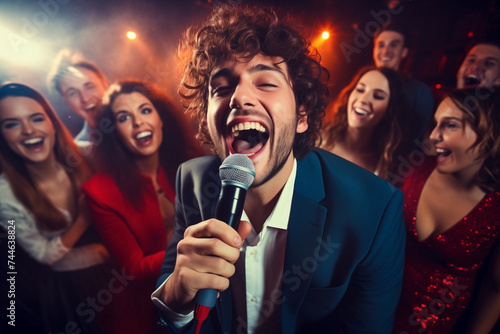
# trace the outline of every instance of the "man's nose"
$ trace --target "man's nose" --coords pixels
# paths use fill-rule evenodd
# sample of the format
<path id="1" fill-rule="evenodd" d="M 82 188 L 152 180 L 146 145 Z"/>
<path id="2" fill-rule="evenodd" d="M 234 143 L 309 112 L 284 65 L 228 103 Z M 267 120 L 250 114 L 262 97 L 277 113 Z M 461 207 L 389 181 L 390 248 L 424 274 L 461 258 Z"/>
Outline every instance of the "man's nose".
<path id="1" fill-rule="evenodd" d="M 230 101 L 230 107 L 238 109 L 238 108 L 242 109 L 248 107 L 255 106 L 255 98 L 252 85 L 249 83 L 239 83 L 235 88 Z"/>

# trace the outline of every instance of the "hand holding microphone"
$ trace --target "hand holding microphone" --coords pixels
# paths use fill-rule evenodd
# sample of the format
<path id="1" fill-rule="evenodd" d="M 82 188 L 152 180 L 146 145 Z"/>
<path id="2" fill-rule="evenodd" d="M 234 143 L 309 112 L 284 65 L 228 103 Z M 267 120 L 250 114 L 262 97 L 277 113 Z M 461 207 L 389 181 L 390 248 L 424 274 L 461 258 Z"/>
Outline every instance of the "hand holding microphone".
<path id="1" fill-rule="evenodd" d="M 247 191 L 254 179 L 255 175 L 254 166 L 251 160 L 246 156 L 242 154 L 233 154 L 225 159 L 219 169 L 219 174 L 222 186 L 217 205 L 215 214 L 215 218 L 226 223 L 237 231 L 240 223 Z M 197 305 L 195 311 L 196 326 L 195 333 L 199 333 L 202 323 L 206 318 L 210 310 L 215 304 L 218 291 L 213 289 L 201 289 L 197 292 L 195 300 Z"/>
<path id="2" fill-rule="evenodd" d="M 239 248 L 251 229 L 251 225 L 247 222 L 239 227 L 239 232 L 232 228 L 238 229 L 245 200 L 246 192 L 254 178 L 254 166 L 250 159 L 244 155 L 236 154 L 226 158 L 220 167 L 219 172 L 221 180 L 221 190 L 217 204 L 215 217 L 190 226 L 185 230 L 184 237 L 177 245 L 177 257 L 175 267 L 163 290 L 161 299 L 173 310 L 180 313 L 185 313 L 192 309 L 194 303 L 205 304 L 198 307 L 205 310 L 205 318 L 211 306 L 215 304 L 218 291 L 226 290 L 229 284 L 229 278 L 234 274 L 234 265 L 240 254 Z M 203 312 L 197 310 L 195 317 L 203 316 Z M 207 286 L 214 290 L 206 290 Z"/>

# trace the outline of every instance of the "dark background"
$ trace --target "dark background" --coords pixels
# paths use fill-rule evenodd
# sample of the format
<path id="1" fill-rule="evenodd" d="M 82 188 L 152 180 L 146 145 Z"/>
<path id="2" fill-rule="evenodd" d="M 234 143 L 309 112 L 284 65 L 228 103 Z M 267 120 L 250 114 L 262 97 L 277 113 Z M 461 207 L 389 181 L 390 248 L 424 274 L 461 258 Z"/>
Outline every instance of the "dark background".
<path id="1" fill-rule="evenodd" d="M 428 84 L 437 98 L 455 85 L 455 74 L 467 50 L 477 41 L 486 38 L 500 38 L 500 0 L 453 1 L 419 0 L 342 0 L 292 0 L 261 1 L 239 0 L 112 1 L 96 0 L 38 0 L 0 1 L 0 81 L 10 80 L 28 84 L 41 91 L 48 99 L 71 131 L 75 133 L 80 129 L 82 120 L 73 115 L 57 93 L 49 90 L 45 80 L 53 59 L 61 48 L 66 47 L 80 50 L 86 58 L 96 63 L 112 81 L 124 77 L 135 77 L 156 83 L 175 96 L 179 77 L 175 62 L 175 50 L 182 33 L 189 25 L 197 23 L 209 14 L 213 6 L 219 3 L 252 3 L 273 5 L 279 12 L 288 12 L 302 18 L 303 23 L 311 28 L 309 36 L 314 42 L 325 28 L 332 35 L 328 40 L 315 44 L 322 56 L 324 65 L 331 71 L 331 91 L 334 96 L 345 86 L 360 67 L 372 63 L 372 45 L 371 31 L 390 16 L 406 23 L 411 30 L 413 42 L 409 59 L 403 65 L 406 73 Z M 127 30 L 134 30 L 138 36 L 135 40 L 126 39 Z M 356 48 L 347 57 L 341 49 Z"/>

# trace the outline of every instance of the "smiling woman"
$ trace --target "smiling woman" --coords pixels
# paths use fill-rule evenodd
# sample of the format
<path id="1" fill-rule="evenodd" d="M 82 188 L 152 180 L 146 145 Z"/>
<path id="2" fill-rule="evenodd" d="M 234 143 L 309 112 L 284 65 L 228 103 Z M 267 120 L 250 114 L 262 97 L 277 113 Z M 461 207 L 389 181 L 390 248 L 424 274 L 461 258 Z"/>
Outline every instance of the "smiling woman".
<path id="1" fill-rule="evenodd" d="M 27 286 L 27 290 L 17 289 L 16 303 L 19 307 L 17 314 L 18 324 L 33 323 L 36 329 L 29 331 L 64 332 L 68 324 L 84 333 L 101 333 L 101 327 L 95 317 L 90 319 L 76 312 L 78 305 L 105 287 L 109 274 L 108 253 L 100 241 L 92 226 L 80 188 L 90 175 L 90 169 L 71 137 L 49 104 L 38 92 L 27 86 L 15 83 L 0 85 L 0 194 L 0 226 L 6 230 L 14 227 L 17 248 L 40 264 L 27 268 L 25 263 L 18 263 L 18 286 Z M 36 281 L 31 281 L 31 277 L 36 277 Z"/>
<path id="2" fill-rule="evenodd" d="M 453 91 L 439 106 L 434 116 L 436 124 L 430 136 L 435 148 L 435 156 L 429 157 L 409 176 L 401 188 L 405 195 L 404 217 L 407 228 L 405 270 L 401 300 L 398 307 L 394 333 L 409 332 L 446 333 L 493 333 L 498 331 L 492 330 L 500 316 L 500 154 L 500 126 L 498 114 L 500 107 L 500 93 L 486 88 Z"/>
<path id="3" fill-rule="evenodd" d="M 83 186 L 96 227 L 116 264 L 118 271 L 135 278 L 114 299 L 112 316 L 109 320 L 114 326 L 113 333 L 149 333 L 156 332 L 153 316 L 153 305 L 150 300 L 165 252 L 166 246 L 173 232 L 175 192 L 174 188 L 176 171 L 179 164 L 200 154 L 192 143 L 192 136 L 182 119 L 182 114 L 169 97 L 156 87 L 139 80 L 128 79 L 119 81 L 111 85 L 104 98 L 103 112 L 98 120 L 99 124 L 112 124 L 113 131 L 104 131 L 102 141 L 97 147 L 97 160 L 101 170 Z"/>
<path id="4" fill-rule="evenodd" d="M 408 139 L 406 135 L 409 121 L 406 115 L 408 110 L 406 98 L 402 86 L 401 76 L 394 70 L 386 68 L 365 68 L 360 70 L 348 86 L 344 88 L 328 113 L 322 131 L 322 138 L 321 147 L 334 153 L 386 179 L 397 167 L 395 158 L 408 149 Z"/>

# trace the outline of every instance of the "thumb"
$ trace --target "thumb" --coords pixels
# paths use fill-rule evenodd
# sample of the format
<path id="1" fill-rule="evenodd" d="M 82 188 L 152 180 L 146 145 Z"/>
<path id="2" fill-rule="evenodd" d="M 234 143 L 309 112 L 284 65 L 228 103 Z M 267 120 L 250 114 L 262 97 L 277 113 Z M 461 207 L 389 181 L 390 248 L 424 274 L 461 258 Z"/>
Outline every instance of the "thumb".
<path id="1" fill-rule="evenodd" d="M 245 240 L 246 238 L 250 233 L 252 228 L 251 224 L 247 221 L 243 220 L 241 220 L 238 228 L 238 232 L 242 240 Z"/>

